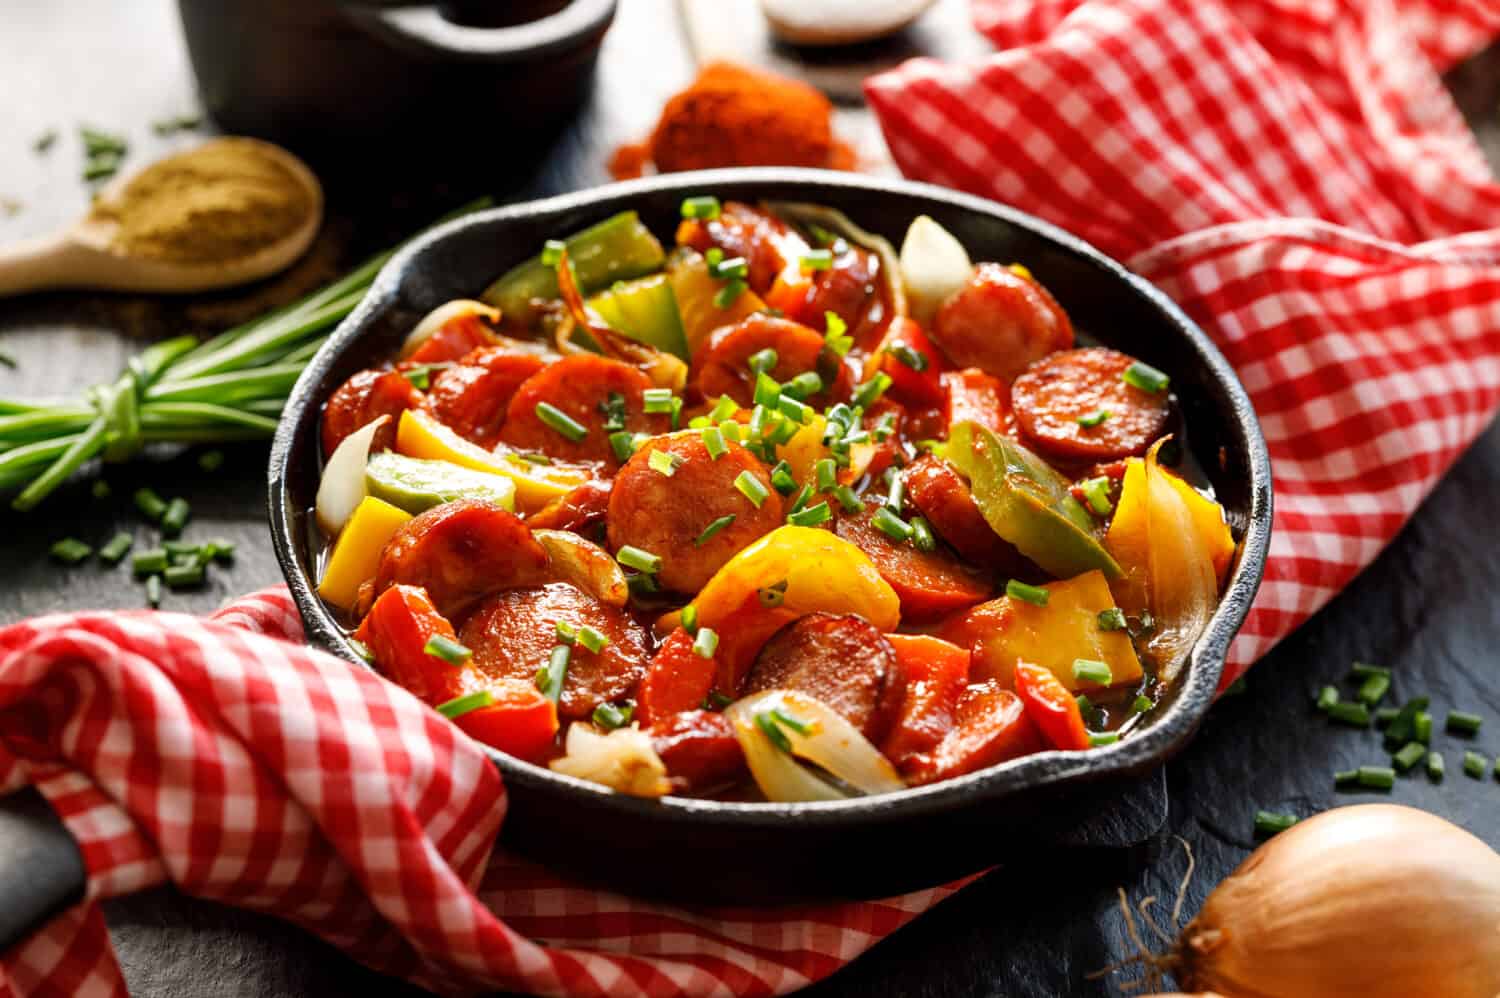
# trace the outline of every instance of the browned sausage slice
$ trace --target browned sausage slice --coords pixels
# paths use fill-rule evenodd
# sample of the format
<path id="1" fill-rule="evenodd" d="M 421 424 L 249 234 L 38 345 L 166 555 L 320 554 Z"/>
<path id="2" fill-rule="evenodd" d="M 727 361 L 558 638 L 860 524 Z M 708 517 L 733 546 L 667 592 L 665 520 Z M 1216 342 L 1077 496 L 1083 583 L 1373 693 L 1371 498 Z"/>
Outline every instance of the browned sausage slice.
<path id="1" fill-rule="evenodd" d="M 546 360 L 533 354 L 517 353 L 505 347 L 490 347 L 474 351 L 463 358 L 459 364 L 439 372 L 433 377 L 422 407 L 438 420 L 472 442 L 489 447 L 498 439 L 510 403 L 521 384 L 546 366 Z"/>
<path id="2" fill-rule="evenodd" d="M 1164 430 L 1170 408 L 1167 393 L 1149 393 L 1123 381 L 1123 373 L 1135 362 L 1133 358 L 1111 349 L 1096 347 L 1056 353 L 1035 363 L 1011 385 L 1015 418 L 1026 438 L 1049 455 L 1070 460 L 1105 461 L 1142 454 Z M 1105 413 L 1107 418 L 1093 426 L 1084 426 L 1079 420 Z"/>
<path id="3" fill-rule="evenodd" d="M 604 424 L 608 421 L 607 406 L 613 393 L 625 402 L 625 428 L 632 432 L 659 433 L 668 429 L 669 416 L 645 414 L 642 393 L 653 385 L 643 372 L 623 362 L 592 354 L 578 354 L 553 363 L 523 382 L 511 401 L 499 439 L 518 448 L 538 451 L 562 460 L 616 463 Z M 586 428 L 586 436 L 574 442 L 546 423 L 537 410 L 542 402 L 555 407 Z"/>
<path id="4" fill-rule="evenodd" d="M 746 408 L 752 404 L 756 376 L 749 366 L 750 358 L 764 349 L 774 349 L 778 361 L 768 373 L 779 382 L 785 383 L 803 372 L 817 372 L 824 380 L 824 389 L 803 401 L 817 409 L 848 399 L 853 378 L 845 364 L 830 362 L 824 370 L 819 365 L 824 345 L 823 335 L 799 323 L 757 312 L 736 324 L 716 330 L 698 350 L 693 360 L 694 383 L 706 400 L 714 400 L 725 394 Z"/>
<path id="5" fill-rule="evenodd" d="M 737 551 L 782 524 L 783 505 L 762 463 L 737 443 L 726 442 L 726 451 L 714 460 L 697 431 L 685 431 L 649 440 L 619 471 L 611 493 L 607 521 L 609 544 L 616 550 L 630 544 L 664 559 L 657 580 L 665 587 L 681 593 L 696 593 Z M 734 484 L 743 472 L 758 480 L 768 494 L 758 509 Z M 677 467 L 670 477 L 651 467 L 650 454 L 656 450 L 672 455 Z M 700 545 L 697 540 L 710 525 L 724 516 L 735 517 Z"/>
<path id="6" fill-rule="evenodd" d="M 951 545 L 967 561 L 997 575 L 1015 575 L 1022 566 L 1029 564 L 1014 547 L 996 534 L 981 513 L 964 478 L 944 460 L 930 454 L 923 454 L 908 467 L 905 478 L 907 498 L 928 521 L 935 532 Z"/>
<path id="7" fill-rule="evenodd" d="M 579 643 L 572 646 L 559 707 L 560 717 L 576 720 L 588 718 L 597 706 L 627 696 L 645 672 L 647 663 L 646 636 L 643 628 L 624 612 L 604 604 L 567 583 L 554 583 L 538 587 L 508 590 L 490 598 L 479 607 L 461 629 L 459 639 L 473 654 L 472 665 L 488 678 L 534 681 L 538 670 L 548 662 L 553 647 L 557 645 L 556 624 L 567 623 L 579 628 L 590 625 L 608 637 L 610 643 L 595 654 Z"/>
<path id="8" fill-rule="evenodd" d="M 997 263 L 978 264 L 968 281 L 938 309 L 931 331 L 932 337 L 957 367 L 977 367 L 1010 383 L 1031 363 L 1049 353 L 1072 347 L 1074 336 L 1070 320 L 1055 299 L 1035 281 Z"/>
<path id="9" fill-rule="evenodd" d="M 770 689 L 798 690 L 821 701 L 858 728 L 873 742 L 881 739 L 899 707 L 901 685 L 897 678 L 897 658 L 892 645 L 878 629 L 858 615 L 835 615 L 821 612 L 806 615 L 782 628 L 763 646 L 745 682 L 744 695 Z"/>
<path id="10" fill-rule="evenodd" d="M 549 557 L 521 519 L 497 505 L 483 500 L 460 500 L 433 507 L 403 524 L 383 549 L 375 582 L 374 596 L 397 583 L 423 587 L 440 613 L 452 620 L 482 597 L 511 587 L 535 585 L 545 577 Z"/>
<path id="11" fill-rule="evenodd" d="M 420 404 L 423 395 L 399 372 L 370 369 L 357 372 L 335 390 L 326 403 L 322 423 L 322 443 L 325 455 L 331 455 L 342 440 L 381 415 L 389 415 L 391 419 L 376 432 L 371 447 L 372 452 L 389 449 L 395 441 L 397 423 L 401 413 Z"/>
<path id="12" fill-rule="evenodd" d="M 655 750 L 664 763 L 676 789 L 680 791 L 699 792 L 735 782 L 746 774 L 746 763 L 731 723 L 722 714 L 703 710 L 691 710 L 670 715 L 655 722 L 648 729 Z"/>
<path id="13" fill-rule="evenodd" d="M 897 541 L 875 526 L 872 518 L 882 505 L 883 498 L 866 499 L 866 509 L 852 515 L 840 514 L 835 523 L 835 533 L 856 546 L 869 558 L 880 574 L 896 593 L 900 601 L 902 619 L 911 622 L 930 620 L 981 602 L 992 594 L 992 586 L 984 576 L 966 566 L 944 548 L 925 553 L 909 541 Z"/>

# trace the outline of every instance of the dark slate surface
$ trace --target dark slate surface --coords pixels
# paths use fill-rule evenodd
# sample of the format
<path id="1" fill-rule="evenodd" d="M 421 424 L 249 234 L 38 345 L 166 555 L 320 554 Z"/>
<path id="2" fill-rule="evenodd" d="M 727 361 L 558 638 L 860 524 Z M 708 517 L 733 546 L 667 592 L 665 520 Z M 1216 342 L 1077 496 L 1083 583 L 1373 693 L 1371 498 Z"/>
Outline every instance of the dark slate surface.
<path id="1" fill-rule="evenodd" d="M 1500 571 L 1488 518 L 1500 489 L 1500 430 L 1491 429 L 1458 464 L 1392 546 L 1346 592 L 1255 669 L 1247 692 L 1216 706 L 1199 738 L 1165 773 L 1171 804 L 1169 827 L 1138 850 L 996 857 L 1003 867 L 806 994 L 818 997 L 1102 995 L 1119 991 L 1084 976 L 1124 955 L 1114 893 L 1171 895 L 1184 864 L 1176 834 L 1190 842 L 1199 862 L 1186 912 L 1252 849 L 1251 822 L 1256 807 L 1306 814 L 1356 800 L 1389 799 L 1435 810 L 1500 846 L 1500 782 L 1468 780 L 1457 765 L 1465 742 L 1439 735 L 1450 769 L 1445 784 L 1409 776 L 1388 796 L 1334 794 L 1332 771 L 1383 760 L 1376 734 L 1330 728 L 1308 711 L 1308 693 L 1359 657 L 1395 667 L 1397 695 L 1430 691 L 1436 705 L 1485 710 L 1494 718 L 1472 746 L 1500 753 L 1500 674 L 1492 657 L 1500 639 Z M 170 0 L 6 0 L 0 21 L 0 243 L 45 232 L 80 212 L 86 202 L 74 125 L 82 121 L 131 134 L 134 164 L 191 138 L 157 139 L 147 123 L 194 107 L 193 89 Z M 20 360 L 18 371 L 0 367 L 0 395 L 63 393 L 112 376 L 136 341 L 178 330 L 215 327 L 294 294 L 479 189 L 446 167 L 439 177 L 395 163 L 387 149 L 351 150 L 350 164 L 327 168 L 332 221 L 311 259 L 286 277 L 246 293 L 166 303 L 121 296 L 57 295 L 0 303 L 0 349 Z M 66 608 L 140 606 L 141 592 L 121 570 L 65 569 L 46 560 L 47 544 L 68 533 L 98 542 L 120 525 L 148 537 L 120 499 L 141 482 L 190 499 L 196 515 L 188 535 L 226 535 L 240 542 L 238 562 L 199 593 L 169 596 L 168 607 L 204 612 L 236 593 L 278 581 L 263 529 L 263 447 L 243 444 L 215 477 L 197 474 L 191 454 L 107 473 L 117 499 L 100 502 L 76 486 L 29 518 L 12 517 L 0 553 L 0 622 Z M 133 993 L 146 996 L 406 995 L 414 990 L 365 971 L 310 937 L 278 921 L 161 891 L 107 904 L 115 944 Z M 527 161 L 510 148 L 482 157 L 489 187 L 513 199 L 600 183 L 608 148 L 649 128 L 659 100 L 688 77 L 691 65 L 663 0 L 624 0 L 622 17 L 606 43 L 595 98 L 573 123 Z M 1500 51 L 1457 70 L 1450 81 L 1493 158 L 1500 149 L 1494 106 L 1500 93 Z M 32 152 L 31 139 L 53 127 L 62 135 L 46 156 Z"/>

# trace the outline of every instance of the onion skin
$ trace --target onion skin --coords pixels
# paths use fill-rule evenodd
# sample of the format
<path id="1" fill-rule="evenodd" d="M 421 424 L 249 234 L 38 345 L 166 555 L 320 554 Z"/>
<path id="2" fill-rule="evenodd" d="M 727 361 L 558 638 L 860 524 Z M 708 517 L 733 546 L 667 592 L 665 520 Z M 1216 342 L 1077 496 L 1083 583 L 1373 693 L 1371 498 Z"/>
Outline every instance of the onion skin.
<path id="1" fill-rule="evenodd" d="M 1434 815 L 1407 807 L 1379 804 L 1338 808 L 1301 822 L 1264 844 L 1209 896 L 1201 912 L 1183 931 L 1174 960 L 1174 974 L 1184 987 L 1242 998 L 1491 998 L 1500 993 L 1500 855 L 1479 839 Z"/>

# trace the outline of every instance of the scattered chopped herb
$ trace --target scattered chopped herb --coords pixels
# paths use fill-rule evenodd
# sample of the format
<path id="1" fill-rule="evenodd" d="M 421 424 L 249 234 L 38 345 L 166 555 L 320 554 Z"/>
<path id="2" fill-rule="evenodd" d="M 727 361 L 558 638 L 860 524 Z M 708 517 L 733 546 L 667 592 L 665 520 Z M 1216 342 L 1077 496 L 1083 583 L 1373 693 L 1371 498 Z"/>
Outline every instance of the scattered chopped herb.
<path id="1" fill-rule="evenodd" d="M 1369 727 L 1371 718 L 1368 707 L 1362 703 L 1341 701 L 1327 708 L 1327 714 L 1331 719 L 1347 725 L 1362 727 Z"/>
<path id="2" fill-rule="evenodd" d="M 536 684 L 542 694 L 555 703 L 559 701 L 571 658 L 571 646 L 560 644 L 552 648 L 547 662 L 537 671 Z"/>
<path id="3" fill-rule="evenodd" d="M 803 510 L 813 495 L 813 487 L 811 483 L 807 483 L 802 486 L 796 494 L 791 505 L 787 511 L 788 516 L 795 514 Z"/>
<path id="4" fill-rule="evenodd" d="M 1393 787 L 1395 779 L 1395 771 L 1389 767 L 1367 766 L 1360 766 L 1357 771 L 1357 780 L 1359 785 L 1368 789 L 1389 790 Z"/>
<path id="5" fill-rule="evenodd" d="M 1332 685 L 1325 685 L 1319 693 L 1316 699 L 1316 705 L 1319 710 L 1327 711 L 1339 702 L 1339 694 L 1337 688 Z"/>
<path id="6" fill-rule="evenodd" d="M 1425 757 L 1427 753 L 1426 747 L 1418 741 L 1408 743 L 1392 756 L 1393 766 L 1400 772 L 1405 773 Z"/>
<path id="7" fill-rule="evenodd" d="M 438 659 L 453 667 L 462 667 L 472 656 L 472 651 L 454 639 L 442 634 L 434 634 L 425 644 L 423 650 L 425 654 Z"/>
<path id="8" fill-rule="evenodd" d="M 755 374 L 767 374 L 774 369 L 778 361 L 778 352 L 773 348 L 767 347 L 751 355 L 748 361 L 748 367 Z"/>
<path id="9" fill-rule="evenodd" d="M 693 645 L 693 652 L 704 659 L 712 658 L 716 651 L 719 639 L 717 633 L 712 628 L 704 627 L 698 630 Z"/>
<path id="10" fill-rule="evenodd" d="M 579 628 L 577 642 L 591 653 L 597 654 L 610 644 L 610 639 L 604 634 L 589 624 Z"/>
<path id="11" fill-rule="evenodd" d="M 671 409 L 671 401 L 673 394 L 670 388 L 650 388 L 642 392 L 645 413 L 662 414 L 669 413 Z"/>
<path id="12" fill-rule="evenodd" d="M 912 542 L 918 550 L 929 553 L 935 551 L 937 546 L 935 537 L 927 521 L 921 516 L 914 516 L 908 522 L 912 529 Z"/>
<path id="13" fill-rule="evenodd" d="M 685 219 L 694 219 L 706 221 L 717 219 L 721 212 L 721 206 L 719 200 L 712 196 L 696 196 L 684 200 L 681 205 L 681 217 Z"/>
<path id="14" fill-rule="evenodd" d="M 167 586 L 172 589 L 194 587 L 202 584 L 205 579 L 205 572 L 203 562 L 198 557 L 194 556 L 187 559 L 185 563 L 177 564 L 169 564 L 163 572 L 162 576 Z"/>
<path id="15" fill-rule="evenodd" d="M 1391 681 L 1388 676 L 1372 675 L 1363 681 L 1356 696 L 1362 702 L 1371 707 L 1375 707 L 1384 697 L 1390 689 Z"/>
<path id="16" fill-rule="evenodd" d="M 108 498 L 112 495 L 112 489 L 108 482 L 102 479 L 96 479 L 91 486 L 91 495 L 96 500 Z"/>
<path id="17" fill-rule="evenodd" d="M 160 575 L 150 575 L 146 580 L 145 585 L 147 602 L 150 607 L 155 608 L 159 607 L 162 599 L 162 580 Z"/>
<path id="18" fill-rule="evenodd" d="M 768 607 L 776 607 L 783 604 L 788 586 L 787 580 L 782 580 L 777 583 L 757 590 L 759 600 L 762 605 Z"/>
<path id="19" fill-rule="evenodd" d="M 166 536 L 173 537 L 179 535 L 186 524 L 191 514 L 191 508 L 185 499 L 179 497 L 171 499 L 161 517 L 160 528 Z M 172 582 L 169 577 L 168 584 Z"/>
<path id="20" fill-rule="evenodd" d="M 535 414 L 542 423 L 572 442 L 576 443 L 581 441 L 587 436 L 588 428 L 549 402 L 538 402 L 534 410 Z"/>
<path id="21" fill-rule="evenodd" d="M 1351 679 L 1355 682 L 1362 682 L 1374 676 L 1381 676 L 1388 679 L 1392 677 L 1391 669 L 1364 663 L 1354 662 L 1351 671 Z"/>
<path id="22" fill-rule="evenodd" d="M 605 400 L 599 403 L 599 409 L 605 417 L 602 429 L 610 434 L 626 429 L 626 401 L 622 393 L 611 391 Z"/>
<path id="23" fill-rule="evenodd" d="M 1463 767 L 1466 774 L 1475 779 L 1482 779 L 1489 768 L 1489 761 L 1487 757 L 1475 751 L 1469 750 L 1464 753 Z"/>
<path id="24" fill-rule="evenodd" d="M 881 506 L 875 512 L 871 519 L 871 524 L 893 540 L 899 542 L 904 542 L 910 540 L 913 534 L 913 529 L 910 524 L 894 513 L 886 506 Z"/>
<path id="25" fill-rule="evenodd" d="M 1080 489 L 1090 509 L 1099 516 L 1108 516 L 1113 510 L 1113 505 L 1109 497 L 1110 482 L 1108 478 L 1101 476 L 1087 480 L 1081 484 Z"/>
<path id="26" fill-rule="evenodd" d="M 846 513 L 854 513 L 863 508 L 863 504 L 850 485 L 845 484 L 836 486 L 831 493 Z M 915 519 L 913 522 L 915 530 Z"/>
<path id="27" fill-rule="evenodd" d="M 648 465 L 650 469 L 666 477 L 673 477 L 678 469 L 685 460 L 679 456 L 664 450 L 652 450 L 648 457 Z"/>
<path id="28" fill-rule="evenodd" d="M 856 388 L 852 398 L 853 404 L 860 407 L 867 408 L 882 396 L 892 383 L 891 376 L 883 372 L 877 372 L 870 380 L 863 383 Z"/>
<path id="29" fill-rule="evenodd" d="M 633 455 L 635 448 L 635 435 L 626 431 L 617 431 L 609 434 L 608 441 L 615 456 L 621 462 L 625 462 Z"/>
<path id="30" fill-rule="evenodd" d="M 695 604 L 690 603 L 682 608 L 681 615 L 681 626 L 690 634 L 695 634 L 698 629 L 698 611 Z"/>
<path id="31" fill-rule="evenodd" d="M 1111 731 L 1109 732 L 1089 732 L 1089 739 L 1091 747 L 1100 747 L 1116 743 L 1120 737 L 1118 732 Z"/>
<path id="32" fill-rule="evenodd" d="M 1254 819 L 1254 830 L 1257 837 L 1262 838 L 1268 838 L 1287 830 L 1297 823 L 1299 819 L 1293 815 L 1273 813 L 1263 810 L 1257 810 Z"/>
<path id="33" fill-rule="evenodd" d="M 635 708 L 634 704 L 627 704 L 622 707 L 607 703 L 597 706 L 592 715 L 592 720 L 595 725 L 607 731 L 617 730 L 630 724 L 633 718 Z"/>
<path id="34" fill-rule="evenodd" d="M 140 488 L 134 493 L 133 500 L 136 507 L 147 519 L 155 523 L 160 522 L 167 509 L 167 503 L 153 490 L 149 488 Z"/>
<path id="35" fill-rule="evenodd" d="M 901 364 L 917 372 L 925 372 L 931 364 L 927 354 L 901 341 L 897 341 L 886 348 L 886 352 L 895 358 Z"/>
<path id="36" fill-rule="evenodd" d="M 715 294 L 713 301 L 715 306 L 720 309 L 728 309 L 747 289 L 747 283 L 743 280 L 737 278 L 729 281 Z"/>
<path id="37" fill-rule="evenodd" d="M 1099 629 L 1105 631 L 1116 631 L 1125 629 L 1127 625 L 1126 618 L 1123 610 L 1118 607 L 1112 607 L 1101 612 L 1096 616 Z"/>
<path id="38" fill-rule="evenodd" d="M 1169 382 L 1169 377 L 1163 372 L 1141 361 L 1136 361 L 1122 373 L 1122 378 L 1125 382 L 1133 387 L 1152 394 L 1159 394 L 1167 389 Z"/>
<path id="39" fill-rule="evenodd" d="M 1431 714 L 1425 711 L 1420 711 L 1414 719 L 1414 740 L 1424 745 L 1429 745 L 1433 726 L 1433 719 Z"/>
<path id="40" fill-rule="evenodd" d="M 1429 753 L 1427 759 L 1427 773 L 1430 779 L 1435 782 L 1441 782 L 1445 775 L 1445 761 L 1442 754 L 1434 751 Z"/>
<path id="41" fill-rule="evenodd" d="M 798 511 L 787 516 L 787 522 L 793 525 L 808 527 L 818 526 L 829 521 L 833 517 L 827 501 L 822 501 L 813 506 Z"/>
<path id="42" fill-rule="evenodd" d="M 1132 713 L 1141 714 L 1148 712 L 1155 708 L 1155 701 L 1144 695 L 1138 695 L 1132 703 L 1131 707 Z"/>
<path id="43" fill-rule="evenodd" d="M 823 380 L 816 372 L 808 371 L 797 375 L 788 382 L 782 386 L 782 395 L 800 401 L 804 400 L 820 391 L 823 387 Z"/>
<path id="44" fill-rule="evenodd" d="M 52 557 L 56 560 L 69 565 L 76 565 L 89 557 L 93 552 L 92 547 L 78 539 L 70 537 L 66 537 L 55 542 L 49 549 Z"/>
<path id="45" fill-rule="evenodd" d="M 1111 417 L 1111 411 L 1104 409 L 1100 409 L 1084 416 L 1078 417 L 1077 421 L 1080 426 L 1087 428 L 1094 428 L 1101 425 Z"/>
<path id="46" fill-rule="evenodd" d="M 717 262 L 709 261 L 709 273 L 711 277 L 722 280 L 733 279 L 745 280 L 748 275 L 748 263 L 742 256 L 726 259 L 720 258 Z"/>
<path id="47" fill-rule="evenodd" d="M 131 565 L 133 574 L 138 578 L 152 575 L 163 572 L 169 565 L 169 553 L 161 547 L 140 552 L 132 558 Z"/>
<path id="48" fill-rule="evenodd" d="M 99 559 L 109 565 L 117 565 L 129 551 L 133 544 L 133 538 L 128 532 L 118 531 L 99 550 Z"/>
<path id="49" fill-rule="evenodd" d="M 799 269 L 804 272 L 811 272 L 831 269 L 833 261 L 833 253 L 828 249 L 814 249 L 799 257 Z"/>
<path id="50" fill-rule="evenodd" d="M 626 545 L 619 549 L 616 555 L 616 559 L 620 564 L 644 573 L 653 575 L 659 572 L 664 560 L 659 556 L 634 546 Z"/>
<path id="51" fill-rule="evenodd" d="M 1021 600 L 1039 606 L 1046 606 L 1049 598 L 1049 592 L 1045 588 L 1027 584 L 1011 578 L 1006 585 L 1006 595 L 1011 598 Z"/>
<path id="52" fill-rule="evenodd" d="M 740 473 L 734 481 L 735 488 L 757 508 L 761 507 L 769 495 L 769 491 L 751 471 L 745 470 Z"/>
<path id="53" fill-rule="evenodd" d="M 493 696 L 488 690 L 482 690 L 458 697 L 441 704 L 436 708 L 439 713 L 450 720 L 454 720 L 476 710 L 492 706 L 494 702 Z"/>
<path id="54" fill-rule="evenodd" d="M 825 348 L 833 354 L 839 357 L 845 356 L 853 346 L 853 338 L 847 334 L 847 324 L 838 314 L 830 310 L 825 312 Z"/>
<path id="55" fill-rule="evenodd" d="M 216 472 L 222 467 L 225 461 L 225 456 L 223 451 L 215 449 L 206 451 L 199 455 L 197 463 L 200 469 L 208 473 Z"/>
<path id="56" fill-rule="evenodd" d="M 1110 685 L 1113 679 L 1111 670 L 1107 663 L 1101 661 L 1078 658 L 1072 664 L 1072 670 L 1075 681 L 1092 683 L 1104 686 Z"/>
<path id="57" fill-rule="evenodd" d="M 1445 726 L 1447 731 L 1451 733 L 1466 735 L 1475 735 L 1483 724 L 1483 717 L 1469 712 L 1453 710 L 1448 713 Z"/>

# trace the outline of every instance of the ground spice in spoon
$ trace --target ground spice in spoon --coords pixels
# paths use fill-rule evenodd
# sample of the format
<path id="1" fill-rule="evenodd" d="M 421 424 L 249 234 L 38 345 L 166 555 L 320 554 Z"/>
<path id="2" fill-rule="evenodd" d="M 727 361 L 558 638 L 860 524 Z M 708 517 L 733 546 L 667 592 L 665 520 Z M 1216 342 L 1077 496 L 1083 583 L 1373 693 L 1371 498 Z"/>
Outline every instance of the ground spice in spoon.
<path id="1" fill-rule="evenodd" d="M 267 145 L 251 139 L 221 138 L 166 158 L 144 169 L 117 191 L 97 200 L 90 218 L 118 224 L 110 244 L 122 254 L 176 263 L 217 263 L 244 257 L 277 242 L 302 226 L 317 209 L 312 194 Z"/>
<path id="2" fill-rule="evenodd" d="M 773 165 L 852 169 L 856 165 L 853 150 L 834 136 L 831 127 L 832 104 L 820 91 L 804 82 L 723 62 L 707 64 L 692 84 L 667 102 L 651 137 L 647 142 L 620 146 L 608 165 L 617 179 L 640 176 L 652 162 L 659 172 L 738 166 Z"/>

